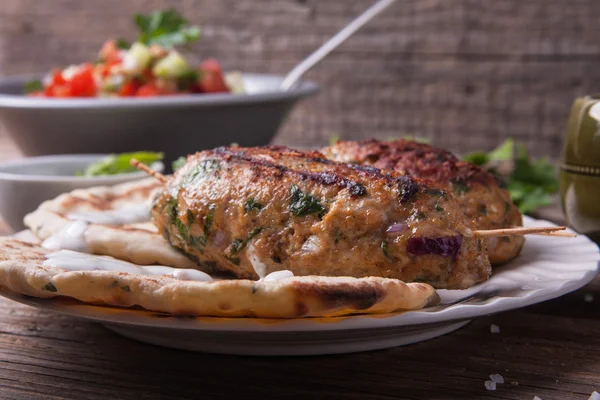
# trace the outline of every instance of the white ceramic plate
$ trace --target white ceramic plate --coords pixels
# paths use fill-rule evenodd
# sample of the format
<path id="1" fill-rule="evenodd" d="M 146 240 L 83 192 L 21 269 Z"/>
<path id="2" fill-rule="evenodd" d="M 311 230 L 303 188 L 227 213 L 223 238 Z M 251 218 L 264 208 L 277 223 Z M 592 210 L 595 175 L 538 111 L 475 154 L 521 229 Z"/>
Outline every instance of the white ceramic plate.
<path id="1" fill-rule="evenodd" d="M 558 297 L 578 289 L 591 281 L 597 273 L 600 257 L 598 246 L 582 235 L 575 238 L 540 236 L 528 236 L 522 253 L 514 262 L 495 268 L 491 280 L 466 290 L 439 290 L 443 304 L 419 311 L 370 316 L 356 316 L 333 318 L 309 318 L 286 320 L 276 320 L 241 318 L 200 318 L 178 317 L 148 311 L 89 305 L 66 299 L 38 299 L 2 290 L 0 295 L 31 306 L 100 322 L 113 331 L 134 339 L 163 346 L 196 351 L 250 355 L 301 355 L 343 353 L 379 349 L 408 344 L 433 338 L 460 328 L 473 318 L 527 306 Z M 525 226 L 547 225 L 551 223 L 526 217 Z"/>

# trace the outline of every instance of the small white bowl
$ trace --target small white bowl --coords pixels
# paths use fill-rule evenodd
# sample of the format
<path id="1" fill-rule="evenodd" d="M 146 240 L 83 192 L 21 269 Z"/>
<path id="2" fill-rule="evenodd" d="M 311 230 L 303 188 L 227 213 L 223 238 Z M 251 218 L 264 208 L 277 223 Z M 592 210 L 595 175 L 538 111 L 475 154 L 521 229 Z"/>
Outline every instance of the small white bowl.
<path id="1" fill-rule="evenodd" d="M 147 176 L 142 172 L 138 172 L 92 177 L 76 176 L 76 172 L 83 170 L 90 164 L 106 156 L 102 154 L 94 155 L 57 155 L 26 158 L 8 162 L 0 163 L 0 213 L 7 224 L 16 231 L 24 229 L 23 219 L 25 215 L 34 210 L 44 201 L 54 198 L 61 194 L 76 189 L 117 184 L 142 179 Z"/>

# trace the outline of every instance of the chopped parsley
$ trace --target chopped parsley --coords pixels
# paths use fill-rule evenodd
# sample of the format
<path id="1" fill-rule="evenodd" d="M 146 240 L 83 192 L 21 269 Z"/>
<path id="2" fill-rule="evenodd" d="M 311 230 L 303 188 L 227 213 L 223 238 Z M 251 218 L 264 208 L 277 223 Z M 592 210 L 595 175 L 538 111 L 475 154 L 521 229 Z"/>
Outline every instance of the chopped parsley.
<path id="1" fill-rule="evenodd" d="M 205 236 L 191 236 L 190 239 L 190 244 L 195 248 L 202 252 L 204 251 L 204 247 L 205 247 L 209 239 Z"/>
<path id="2" fill-rule="evenodd" d="M 440 204 L 436 202 L 435 207 L 434 205 L 435 210 L 439 212 L 443 212 L 444 210 L 444 208 L 439 205 Z"/>
<path id="3" fill-rule="evenodd" d="M 250 232 L 245 239 L 236 239 L 232 242 L 229 254 L 233 255 L 237 253 L 246 247 L 247 244 L 257 235 L 263 230 L 263 228 L 257 227 Z"/>
<path id="4" fill-rule="evenodd" d="M 419 211 L 417 214 L 417 219 L 421 220 L 426 218 L 426 214 L 422 211 Z"/>
<path id="5" fill-rule="evenodd" d="M 44 90 L 43 83 L 39 80 L 31 80 L 27 82 L 26 82 L 24 86 L 24 90 L 25 94 L 28 94 Z"/>
<path id="6" fill-rule="evenodd" d="M 253 198 L 250 198 L 245 202 L 244 207 L 245 213 L 249 213 L 252 209 L 260 210 L 264 207 L 263 206 L 262 204 L 258 202 L 252 197 Z"/>
<path id="7" fill-rule="evenodd" d="M 189 231 L 188 226 L 185 225 L 179 218 L 175 218 L 174 222 L 178 232 L 181 239 L 185 240 L 187 239 L 189 235 Z"/>
<path id="8" fill-rule="evenodd" d="M 451 181 L 455 191 L 458 194 L 464 194 L 470 191 L 470 187 L 467 184 L 467 183 L 460 179 L 455 179 Z"/>
<path id="9" fill-rule="evenodd" d="M 230 257 L 226 256 L 225 258 L 229 261 L 235 265 L 240 265 L 241 260 L 240 259 L 239 257 Z"/>
<path id="10" fill-rule="evenodd" d="M 190 171 L 183 179 L 183 185 L 193 184 L 198 179 L 208 175 L 209 174 L 220 169 L 220 161 L 213 159 L 207 159 L 201 161 L 193 168 Z"/>
<path id="11" fill-rule="evenodd" d="M 169 220 L 170 224 L 174 224 L 176 219 L 178 219 L 178 203 L 176 198 L 174 197 L 170 197 L 165 203 L 165 207 L 164 205 L 163 211 L 167 211 L 166 212 L 169 217 Z"/>
<path id="12" fill-rule="evenodd" d="M 298 186 L 292 185 L 290 190 L 291 198 L 291 202 L 289 208 L 290 212 L 296 216 L 304 216 L 309 215 L 317 212 L 320 216 L 325 213 L 326 210 L 316 197 L 310 194 L 302 192 Z"/>
<path id="13" fill-rule="evenodd" d="M 187 225 L 190 226 L 193 224 L 194 220 L 194 216 L 191 210 L 189 209 L 188 209 L 186 214 L 187 216 Z"/>
<path id="14" fill-rule="evenodd" d="M 214 203 L 213 205 L 208 206 L 208 212 L 206 217 L 204 223 L 203 227 L 205 235 L 208 236 L 213 222 L 213 215 L 215 207 Z"/>
<path id="15" fill-rule="evenodd" d="M 389 254 L 389 247 L 388 242 L 387 240 L 383 240 L 381 244 L 381 248 L 385 257 L 390 258 L 391 258 Z"/>

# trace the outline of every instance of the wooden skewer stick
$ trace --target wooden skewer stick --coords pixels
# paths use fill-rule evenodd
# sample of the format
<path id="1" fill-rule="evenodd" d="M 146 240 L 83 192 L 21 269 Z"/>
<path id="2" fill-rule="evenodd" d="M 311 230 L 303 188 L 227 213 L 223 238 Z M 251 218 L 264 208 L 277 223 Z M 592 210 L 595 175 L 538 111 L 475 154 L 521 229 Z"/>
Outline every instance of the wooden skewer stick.
<path id="1" fill-rule="evenodd" d="M 564 226 L 559 226 L 557 227 L 528 227 L 508 228 L 504 229 L 484 230 L 474 230 L 473 233 L 475 237 L 486 237 L 509 236 L 515 236 L 531 234 L 537 234 L 554 235 L 559 233 L 555 231 L 562 231 L 567 228 Z M 567 232 L 559 232 L 562 237 L 565 234 L 573 235 Z"/>
<path id="2" fill-rule="evenodd" d="M 537 233 L 537 235 L 549 236 L 560 237 L 568 237 L 572 238 L 577 237 L 577 234 L 569 232 L 553 231 L 555 232 L 541 233 Z"/>
<path id="3" fill-rule="evenodd" d="M 131 165 L 136 168 L 154 178 L 158 180 L 162 183 L 166 183 L 167 182 L 167 178 L 163 175 L 156 171 L 152 169 L 147 165 L 141 162 L 134 158 L 130 160 L 130 165 Z"/>

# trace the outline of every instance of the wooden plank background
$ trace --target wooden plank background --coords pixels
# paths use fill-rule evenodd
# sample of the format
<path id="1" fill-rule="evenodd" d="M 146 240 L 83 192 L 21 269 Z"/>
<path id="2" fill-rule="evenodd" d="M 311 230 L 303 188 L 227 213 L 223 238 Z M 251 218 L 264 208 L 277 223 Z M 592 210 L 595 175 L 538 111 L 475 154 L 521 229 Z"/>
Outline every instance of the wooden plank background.
<path id="1" fill-rule="evenodd" d="M 600 25 L 598 21 L 598 0 L 399 0 L 396 4 L 354 37 L 308 75 L 325 88 L 319 96 L 303 103 L 294 111 L 276 139 L 278 143 L 301 146 L 327 143 L 328 136 L 339 135 L 345 138 L 388 137 L 410 134 L 428 137 L 454 150 L 490 148 L 509 135 L 524 140 L 536 154 L 559 155 L 570 104 L 576 96 L 598 91 L 600 84 Z M 193 58 L 215 56 L 229 69 L 283 74 L 373 1 L 367 0 L 172 0 L 89 1 L 73 0 L 0 0 L 0 75 L 8 75 L 44 71 L 52 67 L 92 58 L 106 37 L 133 37 L 132 14 L 172 5 L 203 27 L 203 39 L 193 49 Z"/>

